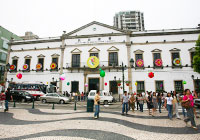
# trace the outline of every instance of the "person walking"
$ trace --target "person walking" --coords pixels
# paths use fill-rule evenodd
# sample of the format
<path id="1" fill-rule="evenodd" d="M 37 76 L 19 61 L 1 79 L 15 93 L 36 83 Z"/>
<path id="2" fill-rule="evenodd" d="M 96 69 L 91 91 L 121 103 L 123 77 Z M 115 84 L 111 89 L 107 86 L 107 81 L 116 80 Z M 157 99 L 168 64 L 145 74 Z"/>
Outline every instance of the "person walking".
<path id="1" fill-rule="evenodd" d="M 1 104 L 3 111 L 4 109 L 4 113 L 6 111 L 5 106 L 5 102 L 6 96 L 3 90 L 2 90 L 0 94 L 0 106 Z"/>
<path id="2" fill-rule="evenodd" d="M 178 112 L 178 102 L 176 92 L 175 90 L 173 93 L 173 112 L 175 112 L 176 116 L 177 119 L 181 119 Z"/>
<path id="3" fill-rule="evenodd" d="M 157 98 L 158 105 L 159 111 L 160 114 L 161 112 L 162 101 L 162 97 L 160 93 L 158 93 Z"/>
<path id="4" fill-rule="evenodd" d="M 190 103 L 190 107 L 185 109 L 187 110 L 187 117 L 189 118 L 185 119 L 184 118 L 184 122 L 186 123 L 186 126 L 188 122 L 191 121 L 191 127 L 196 130 L 197 130 L 196 124 L 194 118 L 194 114 L 193 110 L 194 104 L 194 99 L 198 97 L 196 95 L 194 96 L 193 97 L 189 89 L 185 89 L 185 94 L 187 95 L 184 96 L 182 101 L 183 103 L 189 101 Z"/>
<path id="5" fill-rule="evenodd" d="M 151 95 L 151 91 L 150 93 L 149 91 L 148 96 L 146 100 L 147 100 L 148 111 L 149 109 L 149 115 L 151 115 L 151 111 L 150 111 L 153 107 L 152 96 Z"/>
<path id="6" fill-rule="evenodd" d="M 10 101 L 12 98 L 10 90 L 10 88 L 7 88 L 7 90 L 5 94 L 6 95 L 5 104 L 6 111 L 10 110 L 9 109 L 9 106 L 8 105 Z"/>
<path id="7" fill-rule="evenodd" d="M 136 97 L 136 101 L 137 111 L 139 107 L 139 99 L 138 101 L 139 94 L 137 94 Z"/>
<path id="8" fill-rule="evenodd" d="M 185 119 L 187 117 L 186 110 L 182 105 L 182 113 Z M 184 96 L 186 95 L 184 91 L 183 93 L 180 97 L 179 95 L 179 102 L 182 102 Z"/>
<path id="9" fill-rule="evenodd" d="M 140 93 L 138 98 L 140 110 L 142 113 L 143 111 L 144 100 L 145 100 L 143 96 L 142 97 L 142 93 Z"/>
<path id="10" fill-rule="evenodd" d="M 153 110 L 152 108 L 153 112 L 152 110 L 152 115 L 154 118 L 156 110 L 158 106 L 156 94 L 157 93 L 153 92 L 152 103 L 153 101 Z"/>
<path id="11" fill-rule="evenodd" d="M 100 98 L 99 94 L 100 96 L 100 92 L 98 89 L 94 99 L 95 110 L 94 117 L 95 119 L 99 118 L 100 106 Z"/>
<path id="12" fill-rule="evenodd" d="M 167 108 L 168 114 L 169 119 L 172 120 L 172 104 L 173 98 L 171 97 L 171 93 L 167 93 L 167 97 L 165 99 L 165 108 Z"/>
<path id="13" fill-rule="evenodd" d="M 129 98 L 127 94 L 127 91 L 124 91 L 124 94 L 122 98 L 122 115 L 124 115 L 125 110 L 126 112 L 126 116 L 128 112 L 128 106 Z M 126 107 L 125 108 L 125 106 L 126 106 Z"/>
<path id="14" fill-rule="evenodd" d="M 135 107 L 135 103 L 136 99 L 135 100 L 134 94 L 131 94 L 131 96 L 129 100 L 130 107 L 132 108 L 132 112 L 134 112 Z"/>

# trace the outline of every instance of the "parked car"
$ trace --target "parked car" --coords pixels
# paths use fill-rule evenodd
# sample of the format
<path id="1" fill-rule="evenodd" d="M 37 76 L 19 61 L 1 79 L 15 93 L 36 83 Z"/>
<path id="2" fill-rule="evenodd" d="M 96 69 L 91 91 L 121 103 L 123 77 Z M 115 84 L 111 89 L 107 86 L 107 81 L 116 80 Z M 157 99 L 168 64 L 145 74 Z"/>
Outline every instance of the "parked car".
<path id="1" fill-rule="evenodd" d="M 113 98 L 108 91 L 103 90 L 101 91 L 100 92 L 100 103 L 104 103 L 106 105 L 109 103 L 113 102 Z M 90 100 L 94 100 L 94 98 L 97 92 L 97 90 L 91 90 L 88 95 L 88 99 Z"/>
<path id="2" fill-rule="evenodd" d="M 62 95 L 55 93 L 48 93 L 40 97 L 40 99 L 42 102 L 43 103 L 51 102 L 52 103 L 58 103 L 62 104 L 70 102 L 70 98 L 68 97 L 66 97 Z"/>
<path id="3" fill-rule="evenodd" d="M 194 99 L 194 105 L 196 105 L 199 109 L 200 107 L 200 98 L 196 99 Z"/>
<path id="4" fill-rule="evenodd" d="M 30 92 L 22 91 L 11 91 L 11 94 L 13 98 L 13 101 L 26 102 L 30 101 L 30 102 L 34 100 L 34 96 L 29 93 Z"/>

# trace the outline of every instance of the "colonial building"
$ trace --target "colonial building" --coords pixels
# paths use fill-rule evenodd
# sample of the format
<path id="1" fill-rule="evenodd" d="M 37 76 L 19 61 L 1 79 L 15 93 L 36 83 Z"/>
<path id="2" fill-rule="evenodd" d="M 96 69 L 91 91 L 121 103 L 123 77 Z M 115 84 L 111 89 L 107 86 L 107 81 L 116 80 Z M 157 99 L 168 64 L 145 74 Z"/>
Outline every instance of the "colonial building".
<path id="1" fill-rule="evenodd" d="M 195 42 L 200 34 L 200 29 L 183 29 L 161 30 L 138 32 L 125 31 L 117 28 L 94 21 L 71 32 L 67 33 L 64 32 L 60 37 L 53 37 L 29 40 L 17 41 L 10 42 L 9 64 L 14 66 L 8 74 L 8 79 L 12 78 L 13 82 L 42 82 L 46 84 L 52 84 L 58 86 L 60 91 L 75 91 L 86 92 L 93 89 L 98 89 L 110 91 L 114 93 L 122 93 L 124 84 L 124 90 L 131 92 L 155 91 L 159 92 L 164 91 L 168 92 L 173 91 L 181 92 L 186 88 L 199 90 L 199 82 L 200 75 L 192 70 L 192 60 L 194 53 Z M 95 56 L 99 58 L 99 64 L 97 68 L 89 68 L 87 62 L 87 61 L 90 56 Z M 105 70 L 105 77 L 100 77 L 100 73 L 99 69 Z M 118 86 L 119 79 L 124 81 L 129 84 L 128 86 L 122 82 L 120 86 Z M 18 79 L 16 76 L 17 72 L 22 74 L 22 78 Z M 64 73 L 65 77 L 65 80 L 60 80 L 60 75 Z M 25 70 L 24 68 L 24 64 L 27 64 Z M 154 73 L 154 78 L 151 74 Z M 152 72 L 149 76 L 147 75 Z"/>

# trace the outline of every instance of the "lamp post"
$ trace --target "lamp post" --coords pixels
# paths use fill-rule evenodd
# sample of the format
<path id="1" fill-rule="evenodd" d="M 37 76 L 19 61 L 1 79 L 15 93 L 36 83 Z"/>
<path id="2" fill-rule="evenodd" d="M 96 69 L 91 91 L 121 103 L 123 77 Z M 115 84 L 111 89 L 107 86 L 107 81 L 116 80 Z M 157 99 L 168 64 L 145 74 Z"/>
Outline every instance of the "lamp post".
<path id="1" fill-rule="evenodd" d="M 124 88 L 124 79 L 125 79 L 125 76 L 124 76 L 124 70 L 126 70 L 126 65 L 124 66 L 123 62 L 122 62 L 122 86 L 123 86 L 123 95 L 125 90 Z M 134 67 L 134 61 L 132 57 L 129 62 L 130 62 L 130 68 Z M 131 80 L 130 82 L 131 82 L 131 85 L 130 86 L 132 87 L 132 79 Z M 132 77 L 131 77 L 132 78 Z"/>

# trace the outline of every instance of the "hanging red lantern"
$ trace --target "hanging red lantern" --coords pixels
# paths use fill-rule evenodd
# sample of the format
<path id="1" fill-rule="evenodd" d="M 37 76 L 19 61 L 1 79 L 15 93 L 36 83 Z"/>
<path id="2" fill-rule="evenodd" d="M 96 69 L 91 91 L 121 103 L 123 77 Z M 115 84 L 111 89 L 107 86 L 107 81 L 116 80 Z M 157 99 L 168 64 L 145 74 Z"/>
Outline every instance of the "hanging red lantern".
<path id="1" fill-rule="evenodd" d="M 154 73 L 153 72 L 149 72 L 148 75 L 149 78 L 153 78 L 154 77 Z"/>
<path id="2" fill-rule="evenodd" d="M 116 84 L 119 86 L 121 86 L 121 83 Z"/>
<path id="3" fill-rule="evenodd" d="M 107 86 L 107 82 L 105 82 L 105 86 Z"/>

